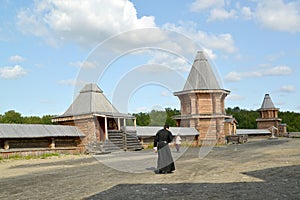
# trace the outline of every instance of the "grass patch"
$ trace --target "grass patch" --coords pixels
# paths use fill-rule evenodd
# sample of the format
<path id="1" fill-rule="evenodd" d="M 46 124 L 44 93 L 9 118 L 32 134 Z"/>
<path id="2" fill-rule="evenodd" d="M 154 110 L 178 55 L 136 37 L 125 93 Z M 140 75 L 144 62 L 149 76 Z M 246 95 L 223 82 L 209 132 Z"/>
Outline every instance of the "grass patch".
<path id="1" fill-rule="evenodd" d="M 152 150 L 154 146 L 154 143 L 153 142 L 149 144 L 145 149 L 146 150 Z"/>
<path id="2" fill-rule="evenodd" d="M 9 159 L 16 160 L 20 160 L 24 159 L 22 160 L 38 159 L 44 159 L 55 156 L 60 156 L 60 154 L 58 153 L 45 153 L 37 156 L 33 155 L 29 155 L 23 156 L 19 154 L 17 154 L 10 156 L 7 158 L 0 157 L 0 160 Z"/>
<path id="3" fill-rule="evenodd" d="M 57 156 L 61 156 L 60 155 L 59 153 L 47 153 L 40 155 L 39 158 L 44 159 L 45 159 L 49 157 Z"/>

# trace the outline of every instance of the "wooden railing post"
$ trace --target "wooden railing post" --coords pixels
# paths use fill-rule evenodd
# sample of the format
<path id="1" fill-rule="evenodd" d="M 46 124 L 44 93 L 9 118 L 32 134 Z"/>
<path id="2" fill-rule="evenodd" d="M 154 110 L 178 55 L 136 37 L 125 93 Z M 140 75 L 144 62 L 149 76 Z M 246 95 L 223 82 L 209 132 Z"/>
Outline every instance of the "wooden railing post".
<path id="1" fill-rule="evenodd" d="M 125 133 L 127 133 L 125 125 L 122 129 L 123 139 L 123 147 L 124 151 L 127 151 L 127 134 Z"/>

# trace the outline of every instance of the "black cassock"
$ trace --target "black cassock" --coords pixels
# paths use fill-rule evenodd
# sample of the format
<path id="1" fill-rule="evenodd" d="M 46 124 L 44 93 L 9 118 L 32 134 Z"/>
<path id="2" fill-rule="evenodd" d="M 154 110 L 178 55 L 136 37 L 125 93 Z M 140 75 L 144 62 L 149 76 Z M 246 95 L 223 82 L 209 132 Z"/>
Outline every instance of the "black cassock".
<path id="1" fill-rule="evenodd" d="M 154 140 L 154 147 L 157 147 L 158 152 L 158 156 L 157 167 L 159 173 L 169 173 L 175 170 L 175 167 L 171 152 L 169 147 L 168 143 L 172 142 L 173 138 L 171 132 L 165 129 L 162 129 L 158 131 Z"/>

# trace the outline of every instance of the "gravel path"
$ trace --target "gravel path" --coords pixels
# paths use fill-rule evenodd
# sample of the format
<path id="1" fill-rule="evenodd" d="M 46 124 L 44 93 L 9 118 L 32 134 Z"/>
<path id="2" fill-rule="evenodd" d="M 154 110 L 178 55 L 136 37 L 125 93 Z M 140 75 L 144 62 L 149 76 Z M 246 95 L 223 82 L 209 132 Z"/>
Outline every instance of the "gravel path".
<path id="1" fill-rule="evenodd" d="M 247 143 L 239 145 L 215 146 L 205 158 L 199 159 L 199 148 L 188 148 L 183 154 L 177 154 L 172 150 L 174 156 L 176 168 L 175 174 L 158 175 L 153 173 L 156 165 L 156 155 L 151 151 L 124 153 L 118 153 L 102 156 L 67 156 L 53 157 L 46 159 L 18 160 L 8 160 L 0 161 L 0 199 L 122 199 L 252 199 L 300 199 L 300 139 L 281 138 L 277 140 L 262 139 L 258 140 L 251 140 Z"/>

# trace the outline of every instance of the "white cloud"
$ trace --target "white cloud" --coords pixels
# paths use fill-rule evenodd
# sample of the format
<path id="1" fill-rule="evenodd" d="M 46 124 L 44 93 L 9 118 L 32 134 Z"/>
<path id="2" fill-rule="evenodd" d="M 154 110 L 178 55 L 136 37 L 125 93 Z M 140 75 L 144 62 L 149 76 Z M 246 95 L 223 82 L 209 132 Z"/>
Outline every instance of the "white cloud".
<path id="1" fill-rule="evenodd" d="M 257 20 L 264 26 L 275 30 L 290 32 L 299 32 L 300 30 L 300 25 L 299 27 L 300 21 L 300 4 L 294 1 L 295 2 L 285 2 L 282 0 L 265 0 L 263 1 L 259 1 L 255 15 Z"/>
<path id="2" fill-rule="evenodd" d="M 225 5 L 224 0 L 196 0 L 191 4 L 190 9 L 191 11 L 196 12 L 202 11 L 205 10 L 212 8 L 219 7 L 223 7 Z"/>
<path id="3" fill-rule="evenodd" d="M 241 14 L 244 19 L 252 19 L 254 14 L 251 10 L 251 8 L 249 7 L 242 7 L 241 10 Z"/>
<path id="4" fill-rule="evenodd" d="M 228 11 L 222 8 L 215 8 L 217 9 L 213 9 L 210 11 L 210 15 L 208 19 L 207 20 L 207 21 L 224 20 L 237 18 L 237 16 L 236 11 L 232 9 L 233 10 Z"/>
<path id="5" fill-rule="evenodd" d="M 24 59 L 26 58 L 22 58 L 24 57 L 17 55 L 13 55 L 15 56 L 11 56 L 9 59 L 10 61 L 16 63 L 20 63 L 26 60 Z"/>
<path id="6" fill-rule="evenodd" d="M 225 81 L 230 82 L 236 82 L 241 80 L 244 78 L 260 77 L 267 76 L 278 76 L 289 75 L 291 74 L 293 70 L 290 67 L 286 66 L 275 66 L 277 67 L 268 68 L 262 69 L 264 70 L 260 70 L 249 72 L 232 72 L 228 73 L 225 77 Z"/>
<path id="7" fill-rule="evenodd" d="M 88 46 L 94 45 L 110 37 L 127 31 L 141 28 L 156 27 L 154 16 L 146 16 L 138 17 L 137 12 L 132 2 L 128 0 L 109 1 L 103 0 L 95 0 L 83 1 L 75 0 L 70 3 L 69 1 L 53 0 L 41 0 L 34 3 L 31 8 L 24 9 L 18 12 L 18 26 L 25 34 L 32 34 L 36 36 L 41 37 L 49 44 L 55 46 L 64 42 L 71 41 L 81 45 Z M 216 35 L 207 33 L 203 31 L 198 31 L 195 26 L 188 24 L 186 28 L 174 26 L 174 31 L 183 32 L 187 33 L 196 41 L 201 43 L 208 53 L 213 58 L 216 56 L 212 50 L 219 50 L 231 53 L 236 50 L 232 36 L 228 33 Z M 119 50 L 128 45 L 152 42 L 163 42 L 165 46 L 182 50 L 183 47 L 165 43 L 168 38 L 163 31 L 152 31 L 151 34 L 139 33 L 126 34 L 117 38 L 115 44 L 111 44 L 110 49 Z M 207 7 L 221 7 L 225 4 L 223 0 L 222 1 L 216 0 L 211 4 L 210 1 L 205 1 L 206 4 L 212 5 Z"/>
<path id="8" fill-rule="evenodd" d="M 154 56 L 148 62 L 148 64 L 157 64 L 167 66 L 171 69 L 181 72 L 189 72 L 190 68 L 190 64 L 185 60 L 181 57 L 176 56 L 172 54 L 168 53 L 160 52 L 160 51 L 158 52 L 152 52 L 152 56 Z M 161 70 L 161 66 L 158 66 L 159 69 Z"/>
<path id="9" fill-rule="evenodd" d="M 278 31 L 282 31 L 294 33 L 295 32 L 300 32 L 300 4 L 299 0 L 286 1 L 282 0 L 262 0 L 260 1 L 254 0 L 250 2 L 235 2 L 235 9 L 232 1 L 218 0 L 195 0 L 190 7 L 191 12 L 200 12 L 204 13 L 208 15 L 207 20 L 208 22 L 219 20 L 237 19 L 246 20 L 254 19 L 264 27 Z"/>
<path id="10" fill-rule="evenodd" d="M 4 79 L 16 79 L 24 76 L 28 73 L 27 72 L 25 69 L 18 65 L 13 66 L 15 67 L 4 67 L 0 68 L 0 77 Z"/>
<path id="11" fill-rule="evenodd" d="M 209 50 L 220 50 L 227 53 L 231 53 L 235 52 L 236 49 L 233 38 L 232 38 L 231 34 L 227 33 L 220 34 L 218 35 L 214 34 L 210 34 L 206 32 L 199 30 L 197 30 L 196 25 L 195 23 L 191 22 L 180 22 L 179 26 L 174 24 L 169 23 L 165 24 L 164 27 L 165 28 L 169 30 L 178 32 L 186 35 L 192 39 L 196 42 L 202 45 L 203 45 L 203 49 L 207 49 L 208 55 L 213 55 L 213 53 Z"/>
<path id="12" fill-rule="evenodd" d="M 213 51 L 213 50 L 205 48 L 203 48 L 203 50 L 208 57 L 212 60 L 216 58 L 217 56 Z"/>
<path id="13" fill-rule="evenodd" d="M 193 12 L 204 12 L 208 11 L 209 12 L 209 16 L 207 20 L 207 21 L 224 20 L 237 18 L 237 14 L 238 14 L 237 10 L 233 9 L 228 10 L 224 8 L 227 7 L 229 7 L 231 2 L 230 1 L 220 0 L 195 0 L 190 6 L 190 10 Z"/>
<path id="14" fill-rule="evenodd" d="M 291 93 L 296 91 L 296 87 L 292 85 L 285 85 L 287 86 L 282 86 L 279 90 L 280 92 Z"/>
<path id="15" fill-rule="evenodd" d="M 40 1 L 36 1 L 31 9 L 23 9 L 18 14 L 18 26 L 24 33 L 35 34 L 33 35 L 44 37 L 47 42 L 51 44 L 55 44 L 59 41 L 75 41 L 78 43 L 85 45 L 93 45 L 98 43 L 111 36 L 125 31 L 149 27 L 155 27 L 155 20 L 153 16 L 143 16 L 138 19 L 136 10 L 131 2 L 127 0 L 110 1 L 102 0 L 91 0 L 87 1 L 73 0 L 70 4 L 70 1 L 52 0 L 44 0 Z"/>
<path id="16" fill-rule="evenodd" d="M 275 76 L 280 75 L 287 75 L 291 74 L 293 70 L 290 67 L 286 66 L 278 66 L 274 67 L 270 69 L 268 69 L 261 71 L 262 76 L 265 75 Z"/>
<path id="17" fill-rule="evenodd" d="M 232 82 L 236 82 L 241 80 L 242 78 L 242 74 L 237 72 L 229 72 L 225 77 L 225 81 Z"/>
<path id="18" fill-rule="evenodd" d="M 214 49 L 223 51 L 224 52 L 231 53 L 235 52 L 236 48 L 231 34 L 227 33 L 216 35 L 207 33 L 202 31 L 199 31 L 192 37 L 196 39 L 198 38 L 198 41 L 204 45 L 206 47 L 210 49 Z"/>

